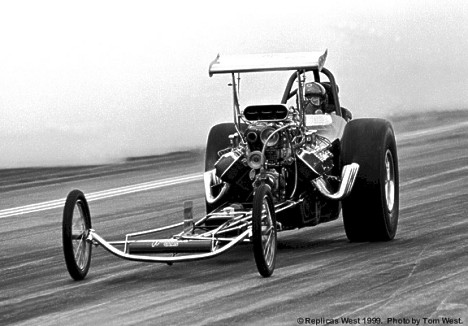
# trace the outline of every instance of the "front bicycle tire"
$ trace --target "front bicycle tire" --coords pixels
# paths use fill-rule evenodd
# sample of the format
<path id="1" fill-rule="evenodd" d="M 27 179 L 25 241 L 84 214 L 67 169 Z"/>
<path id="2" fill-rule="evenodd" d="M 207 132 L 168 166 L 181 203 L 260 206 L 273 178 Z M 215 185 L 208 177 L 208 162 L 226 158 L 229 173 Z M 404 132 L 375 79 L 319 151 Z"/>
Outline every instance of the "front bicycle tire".
<path id="1" fill-rule="evenodd" d="M 63 212 L 62 229 L 62 241 L 65 260 L 68 272 L 73 279 L 79 281 L 85 278 L 89 270 L 91 259 L 92 245 L 87 239 L 91 225 L 91 218 L 88 204 L 84 195 L 80 190 L 73 190 L 68 194 Z"/>
<path id="2" fill-rule="evenodd" d="M 252 219 L 252 238 L 254 255 L 257 268 L 259 273 L 264 277 L 269 277 L 273 274 L 275 267 L 277 247 L 277 238 L 276 219 L 273 201 L 273 199 L 269 185 L 262 184 L 256 189 L 253 202 Z"/>

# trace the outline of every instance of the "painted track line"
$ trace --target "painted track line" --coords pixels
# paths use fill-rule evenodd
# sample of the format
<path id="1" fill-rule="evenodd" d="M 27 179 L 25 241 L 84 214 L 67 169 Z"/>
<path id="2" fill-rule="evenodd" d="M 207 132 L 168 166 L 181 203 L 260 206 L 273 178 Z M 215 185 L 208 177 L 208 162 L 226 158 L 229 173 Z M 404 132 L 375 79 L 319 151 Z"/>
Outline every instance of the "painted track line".
<path id="1" fill-rule="evenodd" d="M 443 125 L 427 129 L 418 130 L 409 132 L 401 133 L 400 135 L 396 134 L 397 145 L 399 141 L 403 141 L 403 142 L 412 140 L 426 136 L 440 134 L 444 133 L 451 132 L 461 129 L 466 131 L 466 128 L 468 128 L 468 121 L 463 121 L 458 123 L 446 125 Z"/>
<path id="2" fill-rule="evenodd" d="M 127 186 L 120 187 L 86 194 L 87 201 L 90 202 L 114 197 L 139 192 L 161 188 L 170 186 L 202 180 L 204 175 L 197 173 L 179 177 L 163 179 Z M 44 202 L 6 209 L 0 210 L 0 219 L 3 218 L 20 215 L 63 207 L 66 199 L 62 197 L 62 199 L 53 200 Z"/>

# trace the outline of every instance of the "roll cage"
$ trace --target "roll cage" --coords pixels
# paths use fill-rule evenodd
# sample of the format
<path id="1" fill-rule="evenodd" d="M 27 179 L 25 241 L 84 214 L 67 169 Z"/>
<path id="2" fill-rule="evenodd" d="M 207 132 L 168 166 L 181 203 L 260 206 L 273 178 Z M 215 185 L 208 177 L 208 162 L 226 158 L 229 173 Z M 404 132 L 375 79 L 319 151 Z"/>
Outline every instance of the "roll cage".
<path id="1" fill-rule="evenodd" d="M 339 100 L 338 91 L 335 79 L 332 73 L 324 66 L 327 55 L 327 49 L 323 52 L 305 52 L 274 54 L 258 54 L 231 56 L 222 56 L 218 55 L 209 66 L 209 75 L 230 73 L 232 78 L 233 103 L 234 119 L 238 130 L 241 123 L 242 115 L 240 111 L 238 93 L 239 95 L 239 87 L 240 73 L 274 71 L 294 71 L 288 81 L 281 100 L 281 104 L 286 104 L 287 101 L 294 96 L 298 96 L 298 109 L 302 116 L 303 124 L 305 120 L 304 100 L 303 96 L 304 82 L 305 72 L 312 72 L 314 77 L 314 82 L 321 82 L 321 73 L 327 77 L 330 84 L 330 91 L 335 107 L 335 111 L 338 116 L 343 116 Z M 295 83 L 297 83 L 297 88 L 292 90 Z"/>

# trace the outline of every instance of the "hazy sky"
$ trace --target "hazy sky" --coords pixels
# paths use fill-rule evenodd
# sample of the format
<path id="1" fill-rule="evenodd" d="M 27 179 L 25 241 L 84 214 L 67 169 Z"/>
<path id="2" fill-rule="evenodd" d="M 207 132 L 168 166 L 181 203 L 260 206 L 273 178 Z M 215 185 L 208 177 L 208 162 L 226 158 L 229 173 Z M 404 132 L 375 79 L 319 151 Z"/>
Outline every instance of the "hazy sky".
<path id="1" fill-rule="evenodd" d="M 231 91 L 227 86 L 228 76 L 208 77 L 208 66 L 217 54 L 234 54 L 309 51 L 328 48 L 329 53 L 326 65 L 335 75 L 339 85 L 342 105 L 353 111 L 355 117 L 372 116 L 383 117 L 391 113 L 440 109 L 468 108 L 468 6 L 466 1 L 279 1 L 172 1 L 113 1 L 0 1 L 0 106 L 1 120 L 0 167 L 39 165 L 97 163 L 109 161 L 128 156 L 153 154 L 194 146 L 203 146 L 210 126 L 215 123 L 232 120 Z M 287 81 L 267 73 L 260 76 L 267 83 L 282 87 Z M 279 99 L 282 94 L 273 94 L 273 99 Z"/>

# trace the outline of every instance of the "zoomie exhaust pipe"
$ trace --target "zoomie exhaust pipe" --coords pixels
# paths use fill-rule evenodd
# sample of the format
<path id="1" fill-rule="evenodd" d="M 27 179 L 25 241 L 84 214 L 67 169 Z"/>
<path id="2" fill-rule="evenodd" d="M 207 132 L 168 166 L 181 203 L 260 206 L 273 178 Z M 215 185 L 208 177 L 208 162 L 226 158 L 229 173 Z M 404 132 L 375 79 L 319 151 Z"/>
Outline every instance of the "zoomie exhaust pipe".
<path id="1" fill-rule="evenodd" d="M 211 205 L 215 203 L 223 197 L 228 192 L 229 188 L 229 184 L 225 182 L 224 183 L 222 188 L 217 196 L 214 196 L 212 192 L 212 186 L 216 184 L 216 170 L 214 169 L 204 173 L 204 180 L 205 196 L 207 203 Z"/>
<path id="2" fill-rule="evenodd" d="M 344 166 L 342 172 L 340 185 L 338 191 L 333 193 L 330 185 L 322 176 L 312 181 L 313 184 L 318 190 L 321 194 L 330 199 L 337 200 L 341 200 L 349 195 L 353 187 L 357 174 L 359 170 L 359 164 L 355 163 L 353 163 Z"/>

